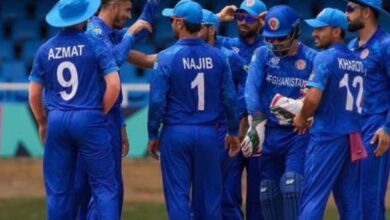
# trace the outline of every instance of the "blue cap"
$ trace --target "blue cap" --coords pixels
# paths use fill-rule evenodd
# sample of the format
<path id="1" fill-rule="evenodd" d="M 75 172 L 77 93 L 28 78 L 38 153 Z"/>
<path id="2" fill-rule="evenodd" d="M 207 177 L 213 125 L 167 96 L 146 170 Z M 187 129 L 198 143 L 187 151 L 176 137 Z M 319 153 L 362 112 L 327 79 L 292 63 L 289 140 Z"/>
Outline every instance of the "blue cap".
<path id="1" fill-rule="evenodd" d="M 263 33 L 264 38 L 276 38 L 285 37 L 289 35 L 294 29 L 296 27 L 300 24 L 300 20 L 296 12 L 290 7 L 286 5 L 279 5 L 271 8 L 268 12 L 265 18 L 265 23 Z"/>
<path id="2" fill-rule="evenodd" d="M 239 9 L 236 11 L 244 11 L 250 15 L 254 17 L 256 17 L 267 11 L 267 7 L 266 6 L 262 1 L 258 0 L 244 0 L 241 4 Z"/>
<path id="3" fill-rule="evenodd" d="M 382 8 L 382 0 L 350 0 L 348 1 L 354 2 L 358 4 L 360 4 L 364 6 L 367 6 L 371 8 L 384 15 L 389 16 L 390 16 L 390 13 L 386 11 Z"/>
<path id="4" fill-rule="evenodd" d="M 305 21 L 309 26 L 314 28 L 331 27 L 341 28 L 343 30 L 347 30 L 348 22 L 347 16 L 341 11 L 337 9 L 329 8 L 325 8 L 319 13 L 315 19 L 306 19 Z"/>
<path id="5" fill-rule="evenodd" d="M 46 20 L 49 25 L 56 27 L 65 27 L 75 25 L 83 22 L 87 20 L 95 14 L 101 4 L 101 0 L 59 0 L 49 12 L 46 16 Z"/>
<path id="6" fill-rule="evenodd" d="M 219 17 L 218 19 L 217 15 L 210 11 L 206 9 L 204 9 L 202 10 L 203 14 L 202 24 L 211 25 L 217 27 L 219 26 Z"/>
<path id="7" fill-rule="evenodd" d="M 202 11 L 202 7 L 197 3 L 191 0 L 181 0 L 176 4 L 174 8 L 167 8 L 162 11 L 162 15 L 168 17 L 176 17 L 181 18 L 185 21 L 192 24 L 201 24 L 203 15 Z"/>

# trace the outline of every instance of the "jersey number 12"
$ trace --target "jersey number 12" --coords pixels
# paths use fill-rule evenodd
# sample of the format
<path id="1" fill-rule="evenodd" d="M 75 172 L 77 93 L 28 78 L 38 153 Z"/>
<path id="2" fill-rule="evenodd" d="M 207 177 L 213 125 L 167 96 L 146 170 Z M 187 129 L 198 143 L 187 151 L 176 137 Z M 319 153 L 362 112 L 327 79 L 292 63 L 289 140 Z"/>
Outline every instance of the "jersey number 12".
<path id="1" fill-rule="evenodd" d="M 363 89 L 363 77 L 361 76 L 355 76 L 352 81 L 352 87 L 357 88 L 358 86 L 358 93 L 356 99 L 357 100 L 353 100 L 355 99 L 352 94 L 350 90 L 349 78 L 349 74 L 345 74 L 341 81 L 340 80 L 339 86 L 340 88 L 345 87 L 347 88 L 347 92 L 346 109 L 348 111 L 353 111 L 354 109 L 354 102 L 357 109 L 357 112 L 360 113 L 362 112 L 361 101 L 362 101 Z"/>

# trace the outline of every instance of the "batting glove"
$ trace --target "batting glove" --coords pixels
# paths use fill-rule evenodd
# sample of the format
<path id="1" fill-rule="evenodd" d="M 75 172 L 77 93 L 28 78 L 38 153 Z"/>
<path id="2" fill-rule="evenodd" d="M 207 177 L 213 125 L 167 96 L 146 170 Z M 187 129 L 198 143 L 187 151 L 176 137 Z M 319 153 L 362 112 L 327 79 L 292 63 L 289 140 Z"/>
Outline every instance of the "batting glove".
<path id="1" fill-rule="evenodd" d="M 293 124 L 293 120 L 296 114 L 298 114 L 301 110 L 303 106 L 303 100 L 301 99 L 294 99 L 283 96 L 279 94 L 276 94 L 273 99 L 271 103 L 270 108 L 271 111 L 277 119 L 280 125 L 291 125 Z"/>
<path id="2" fill-rule="evenodd" d="M 267 120 L 263 115 L 257 115 L 253 118 L 250 114 L 248 117 L 249 125 L 251 126 L 249 127 L 246 135 L 242 143 L 241 144 L 241 150 L 242 152 L 245 157 L 249 157 L 254 153 L 259 153 L 262 151 L 263 147 L 264 140 L 265 134 L 265 127 Z"/>

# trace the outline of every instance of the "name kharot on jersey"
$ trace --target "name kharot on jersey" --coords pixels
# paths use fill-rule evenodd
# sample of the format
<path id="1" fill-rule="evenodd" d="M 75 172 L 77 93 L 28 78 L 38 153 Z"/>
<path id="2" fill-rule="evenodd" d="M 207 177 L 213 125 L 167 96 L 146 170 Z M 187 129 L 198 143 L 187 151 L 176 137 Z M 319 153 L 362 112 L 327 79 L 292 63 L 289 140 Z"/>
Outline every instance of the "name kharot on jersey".
<path id="1" fill-rule="evenodd" d="M 355 60 L 351 60 L 342 58 L 337 58 L 338 62 L 339 66 L 338 64 L 339 69 L 343 70 L 352 71 L 356 72 L 365 73 L 365 71 L 364 66 L 362 61 Z"/>
<path id="2" fill-rule="evenodd" d="M 70 57 L 82 56 L 83 54 L 83 50 L 85 46 L 86 45 L 73 45 L 75 46 L 60 47 L 50 48 L 48 55 L 48 60 L 55 59 L 72 58 Z"/>

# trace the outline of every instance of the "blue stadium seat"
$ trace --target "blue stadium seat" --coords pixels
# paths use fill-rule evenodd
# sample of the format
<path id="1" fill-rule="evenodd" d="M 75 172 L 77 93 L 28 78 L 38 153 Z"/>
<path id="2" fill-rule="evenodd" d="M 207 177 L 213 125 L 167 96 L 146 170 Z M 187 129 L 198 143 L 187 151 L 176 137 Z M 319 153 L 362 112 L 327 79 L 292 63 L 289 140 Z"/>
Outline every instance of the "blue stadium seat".
<path id="1" fill-rule="evenodd" d="M 14 43 L 10 40 L 0 40 L 0 61 L 5 60 L 7 60 L 14 59 L 15 55 L 14 47 Z"/>
<path id="2" fill-rule="evenodd" d="M 9 20 L 22 19 L 27 17 L 27 1 L 23 0 L 14 1 L 6 0 L 5 1 L 3 0 L 3 1 L 0 13 L 2 18 L 2 20 Z"/>
<path id="3" fill-rule="evenodd" d="M 135 81 L 137 76 L 137 68 L 135 66 L 128 63 L 125 63 L 121 66 L 120 71 L 121 79 L 122 83 L 131 83 Z"/>
<path id="4" fill-rule="evenodd" d="M 10 60 L 12 61 L 7 61 L 2 63 L 1 68 L 0 68 L 6 81 L 11 82 L 28 82 L 27 68 L 24 62 L 19 60 Z"/>
<path id="5" fill-rule="evenodd" d="M 0 40 L 4 39 L 5 35 L 4 33 L 5 31 L 4 24 L 2 20 L 0 20 Z"/>
<path id="6" fill-rule="evenodd" d="M 55 1 L 42 0 L 38 2 L 40 3 L 39 4 L 35 4 L 35 18 L 42 20 L 46 17 L 46 15 L 54 5 L 57 2 Z"/>
<path id="7" fill-rule="evenodd" d="M 11 33 L 12 38 L 16 41 L 31 40 L 36 40 L 40 39 L 40 25 L 39 21 L 35 20 L 19 20 L 15 22 L 14 22 L 12 26 L 12 35 Z"/>
<path id="8" fill-rule="evenodd" d="M 3 80 L 5 82 L 24 83 L 28 82 L 27 70 L 24 61 L 14 60 L 12 61 L 4 62 L 1 66 L 0 71 L 4 77 Z M 28 92 L 26 91 L 9 91 L 4 93 L 4 97 L 0 97 L 1 98 L 5 101 L 10 102 L 16 101 L 17 102 L 26 102 L 28 99 Z"/>
<path id="9" fill-rule="evenodd" d="M 42 43 L 42 41 L 38 40 L 34 40 L 30 41 L 26 41 L 22 46 L 21 57 L 26 63 L 30 63 L 34 59 L 35 55 L 39 48 Z"/>

